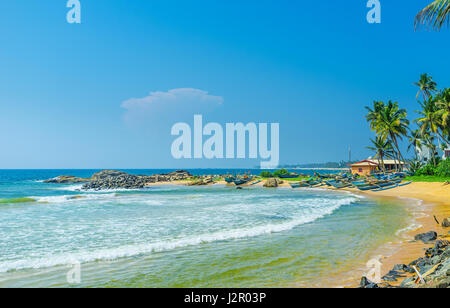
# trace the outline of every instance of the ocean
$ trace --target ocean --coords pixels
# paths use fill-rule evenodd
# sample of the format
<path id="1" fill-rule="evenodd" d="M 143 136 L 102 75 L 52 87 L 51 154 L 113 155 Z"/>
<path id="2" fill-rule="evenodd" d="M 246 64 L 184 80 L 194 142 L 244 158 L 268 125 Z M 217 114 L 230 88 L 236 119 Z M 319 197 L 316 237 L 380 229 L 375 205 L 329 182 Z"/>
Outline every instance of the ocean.
<path id="1" fill-rule="evenodd" d="M 346 192 L 338 192 L 319 189 L 293 189 L 287 188 L 269 189 L 254 187 L 239 190 L 221 185 L 203 187 L 157 186 L 139 190 L 80 191 L 81 185 L 67 184 L 46 184 L 41 181 L 60 175 L 88 177 L 98 170 L 0 170 L 0 287 L 265 287 L 340 286 L 353 281 L 377 247 L 395 239 L 397 231 L 406 227 L 410 218 L 404 208 L 389 201 L 378 201 Z M 241 174 L 249 170 L 199 170 L 188 170 L 194 174 Z M 155 174 L 174 170 L 123 170 L 135 174 Z M 79 269 L 79 278 L 76 282 L 67 278 L 74 269 Z M 261 170 L 251 170 L 254 175 Z"/>

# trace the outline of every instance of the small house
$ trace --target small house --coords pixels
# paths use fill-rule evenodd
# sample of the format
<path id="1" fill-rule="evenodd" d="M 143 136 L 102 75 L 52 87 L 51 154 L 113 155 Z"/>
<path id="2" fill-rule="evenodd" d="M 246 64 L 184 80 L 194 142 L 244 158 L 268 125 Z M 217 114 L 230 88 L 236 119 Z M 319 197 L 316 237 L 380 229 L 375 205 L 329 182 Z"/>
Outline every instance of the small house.
<path id="1" fill-rule="evenodd" d="M 352 174 L 358 174 L 361 176 L 369 175 L 378 169 L 378 163 L 376 163 L 370 160 L 365 160 L 358 162 L 351 165 L 351 168 Z"/>

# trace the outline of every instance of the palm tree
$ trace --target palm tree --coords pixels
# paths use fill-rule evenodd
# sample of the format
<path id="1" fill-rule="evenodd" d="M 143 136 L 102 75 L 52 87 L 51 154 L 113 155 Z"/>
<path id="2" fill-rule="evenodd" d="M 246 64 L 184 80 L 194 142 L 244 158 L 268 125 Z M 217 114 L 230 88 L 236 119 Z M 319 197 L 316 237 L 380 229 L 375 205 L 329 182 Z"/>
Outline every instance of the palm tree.
<path id="1" fill-rule="evenodd" d="M 435 137 L 429 134 L 425 134 L 423 137 L 424 143 L 430 150 L 434 167 L 436 167 L 437 166 L 436 157 L 437 148 L 434 140 L 435 138 Z"/>
<path id="2" fill-rule="evenodd" d="M 392 157 L 393 152 L 393 148 L 390 142 L 390 141 L 385 140 L 384 141 L 382 137 L 378 136 L 377 136 L 375 140 L 371 139 L 370 139 L 372 143 L 373 146 L 366 147 L 370 150 L 375 151 L 376 155 L 374 156 L 378 159 L 379 163 L 382 167 L 383 172 L 387 171 L 385 170 L 384 157 L 388 157 L 386 158 Z"/>
<path id="3" fill-rule="evenodd" d="M 436 103 L 437 110 L 435 114 L 439 123 L 439 125 L 442 131 L 442 136 L 444 140 L 444 143 L 448 143 L 448 139 L 450 136 L 450 88 L 446 88 L 439 93 L 436 98 Z M 444 137 L 447 136 L 447 138 Z"/>
<path id="4" fill-rule="evenodd" d="M 397 152 L 399 160 L 405 162 L 398 145 L 398 140 L 407 135 L 409 120 L 407 120 L 407 111 L 404 109 L 399 109 L 398 103 L 396 102 L 389 101 L 386 105 L 383 111 L 381 120 L 380 125 L 378 129 L 382 137 L 390 139 Z M 402 163 L 401 168 L 402 170 Z"/>
<path id="5" fill-rule="evenodd" d="M 420 129 L 415 129 L 417 130 L 411 131 L 411 133 L 408 140 L 409 142 L 408 151 L 413 147 L 414 149 L 415 157 L 416 161 L 418 158 L 418 154 L 417 150 L 421 148 L 422 146 L 422 138 Z"/>
<path id="6" fill-rule="evenodd" d="M 432 97 L 428 99 L 422 104 L 421 102 L 422 110 L 416 111 L 421 117 L 415 121 L 419 125 L 421 130 L 421 134 L 424 135 L 429 132 L 435 134 L 440 146 L 441 142 L 440 137 L 445 141 L 445 138 L 441 135 L 439 131 L 440 127 L 440 124 L 438 116 L 438 109 L 435 100 L 436 99 Z"/>
<path id="7" fill-rule="evenodd" d="M 437 87 L 437 83 L 433 81 L 432 77 L 425 73 L 426 74 L 421 74 L 419 81 L 414 83 L 414 85 L 418 86 L 419 90 L 416 96 L 416 100 L 419 96 L 421 92 L 424 100 L 429 99 L 434 92 L 435 94 Z"/>
<path id="8" fill-rule="evenodd" d="M 380 101 L 374 101 L 373 104 L 373 109 L 367 106 L 365 107 L 368 111 L 368 113 L 366 116 L 366 118 L 369 123 L 372 130 L 375 130 L 376 124 L 377 126 L 378 121 L 383 109 L 384 109 L 384 102 Z"/>
<path id="9" fill-rule="evenodd" d="M 390 140 L 394 148 L 393 155 L 394 160 L 405 161 L 399 148 L 398 140 L 407 135 L 409 121 L 406 119 L 407 113 L 405 109 L 399 109 L 398 103 L 390 101 L 386 104 L 379 102 L 374 102 L 374 109 L 367 107 L 365 108 L 370 112 L 365 116 L 370 125 L 371 129 L 380 137 L 384 140 Z"/>
<path id="10" fill-rule="evenodd" d="M 426 25 L 432 29 L 436 30 L 440 30 L 445 24 L 450 25 L 450 0 L 435 0 L 421 11 L 415 18 L 414 24 L 416 31 L 422 25 Z"/>

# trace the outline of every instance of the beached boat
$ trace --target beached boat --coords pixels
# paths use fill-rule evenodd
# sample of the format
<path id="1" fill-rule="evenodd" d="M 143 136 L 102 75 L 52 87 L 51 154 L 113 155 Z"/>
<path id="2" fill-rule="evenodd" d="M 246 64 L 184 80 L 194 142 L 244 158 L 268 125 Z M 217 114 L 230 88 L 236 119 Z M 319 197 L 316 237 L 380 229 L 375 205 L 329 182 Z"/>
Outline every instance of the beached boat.
<path id="1" fill-rule="evenodd" d="M 307 183 L 312 186 L 317 185 L 322 183 L 322 181 L 318 180 L 310 180 L 312 181 L 308 181 Z"/>
<path id="2" fill-rule="evenodd" d="M 261 180 L 257 180 L 257 181 L 250 184 L 251 185 L 255 185 L 261 182 L 263 180 L 259 179 Z"/>
<path id="3" fill-rule="evenodd" d="M 237 186 L 245 184 L 249 182 L 254 178 L 250 177 L 244 176 L 246 177 L 236 179 L 232 182 Z"/>
<path id="4" fill-rule="evenodd" d="M 352 184 L 350 183 L 340 182 L 342 183 L 337 183 L 333 185 L 332 186 L 338 189 L 340 189 L 352 186 Z"/>
<path id="5" fill-rule="evenodd" d="M 227 177 L 226 176 L 225 181 L 230 184 L 234 182 L 236 179 L 235 177 Z"/>
<path id="6" fill-rule="evenodd" d="M 299 183 L 290 183 L 288 184 L 292 187 L 290 188 L 300 188 L 301 186 L 301 184 Z"/>
<path id="7" fill-rule="evenodd" d="M 413 182 L 407 182 L 405 183 L 392 185 L 392 186 L 377 188 L 379 189 L 373 189 L 372 191 L 376 192 L 381 191 L 387 190 L 399 187 L 408 185 L 412 183 Z"/>
<path id="8" fill-rule="evenodd" d="M 299 176 L 297 175 L 291 174 L 287 174 L 285 175 L 279 175 L 278 177 L 282 179 L 285 179 L 296 178 Z"/>

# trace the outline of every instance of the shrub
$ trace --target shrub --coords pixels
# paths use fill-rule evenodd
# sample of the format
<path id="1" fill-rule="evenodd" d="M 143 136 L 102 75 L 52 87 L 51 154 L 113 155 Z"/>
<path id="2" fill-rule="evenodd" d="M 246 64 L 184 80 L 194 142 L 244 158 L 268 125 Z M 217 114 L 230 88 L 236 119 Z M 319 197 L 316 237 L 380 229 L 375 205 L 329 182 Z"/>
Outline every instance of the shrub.
<path id="1" fill-rule="evenodd" d="M 417 172 L 423 167 L 423 163 L 421 161 L 417 160 L 414 160 L 409 163 L 409 170 L 411 175 L 417 175 Z"/>
<path id="2" fill-rule="evenodd" d="M 442 177 L 450 177 L 450 158 L 447 158 L 447 159 L 440 162 L 437 168 L 437 175 L 441 176 Z"/>
<path id="3" fill-rule="evenodd" d="M 274 176 L 277 177 L 280 175 L 284 175 L 290 173 L 285 169 L 280 169 L 282 170 L 278 170 L 273 173 Z"/>
<path id="4" fill-rule="evenodd" d="M 425 175 L 430 176 L 437 175 L 437 169 L 430 163 L 425 166 L 419 169 L 416 173 L 416 175 L 420 176 Z"/>
<path id="5" fill-rule="evenodd" d="M 273 174 L 271 172 L 267 171 L 262 171 L 260 174 L 261 177 L 265 178 L 269 178 L 273 177 Z"/>

